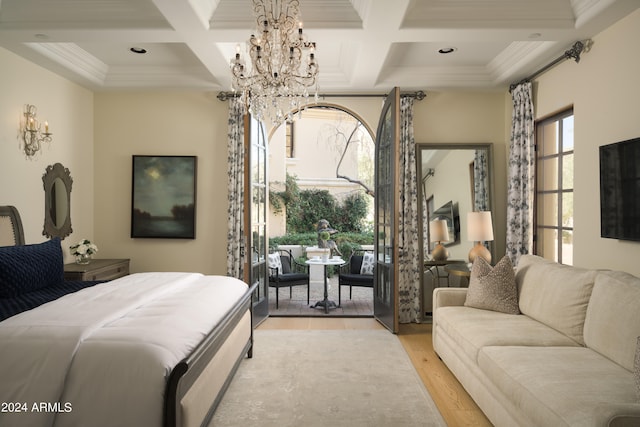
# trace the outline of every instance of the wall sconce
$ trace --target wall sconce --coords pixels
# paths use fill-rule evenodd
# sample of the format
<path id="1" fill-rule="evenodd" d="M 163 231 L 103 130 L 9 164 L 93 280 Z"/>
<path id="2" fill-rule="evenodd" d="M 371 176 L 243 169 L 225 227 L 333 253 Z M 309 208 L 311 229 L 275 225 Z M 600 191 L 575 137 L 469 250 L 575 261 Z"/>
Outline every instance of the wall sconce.
<path id="1" fill-rule="evenodd" d="M 477 242 L 469 252 L 469 260 L 472 264 L 477 256 L 481 257 L 491 264 L 491 253 L 483 244 L 483 242 L 494 240 L 491 213 L 490 211 L 480 211 L 478 212 L 468 212 L 467 217 L 467 240 Z"/>
<path id="2" fill-rule="evenodd" d="M 445 261 L 448 257 L 448 252 L 441 242 L 446 242 L 450 241 L 447 223 L 446 219 L 437 219 L 429 222 L 429 228 L 430 240 L 437 242 L 431 252 L 432 260 L 439 261 Z"/>
<path id="3" fill-rule="evenodd" d="M 34 105 L 26 104 L 24 110 L 24 118 L 20 126 L 20 135 L 22 148 L 26 156 L 30 159 L 42 149 L 43 143 L 50 143 L 52 140 L 52 133 L 49 132 L 49 126 L 46 120 L 44 124 L 44 132 L 41 131 L 41 124 L 36 118 L 37 109 Z"/>

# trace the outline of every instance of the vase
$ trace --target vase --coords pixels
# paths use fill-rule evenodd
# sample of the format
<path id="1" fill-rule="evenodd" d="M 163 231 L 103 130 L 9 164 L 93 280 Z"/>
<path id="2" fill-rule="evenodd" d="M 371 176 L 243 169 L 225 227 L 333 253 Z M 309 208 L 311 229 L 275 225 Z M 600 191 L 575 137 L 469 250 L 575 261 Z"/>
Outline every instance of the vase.
<path id="1" fill-rule="evenodd" d="M 86 254 L 78 254 L 80 255 L 76 255 L 76 261 L 75 259 L 76 264 L 78 264 L 85 265 L 90 263 L 91 257 L 90 255 Z"/>

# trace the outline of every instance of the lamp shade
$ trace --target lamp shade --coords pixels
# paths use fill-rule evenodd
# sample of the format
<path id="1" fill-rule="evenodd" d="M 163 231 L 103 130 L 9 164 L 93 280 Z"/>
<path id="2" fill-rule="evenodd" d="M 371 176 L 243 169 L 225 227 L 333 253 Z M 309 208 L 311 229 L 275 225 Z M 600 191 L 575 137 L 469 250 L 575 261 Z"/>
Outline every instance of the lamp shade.
<path id="1" fill-rule="evenodd" d="M 479 241 L 477 242 L 491 241 L 494 239 L 491 213 L 490 211 L 480 211 L 478 212 L 468 212 L 467 217 L 467 239 L 470 241 Z"/>
<path id="2" fill-rule="evenodd" d="M 433 243 L 435 241 L 440 242 L 449 242 L 449 234 L 448 230 L 447 221 L 443 219 L 438 219 L 430 222 L 429 227 L 430 239 Z"/>

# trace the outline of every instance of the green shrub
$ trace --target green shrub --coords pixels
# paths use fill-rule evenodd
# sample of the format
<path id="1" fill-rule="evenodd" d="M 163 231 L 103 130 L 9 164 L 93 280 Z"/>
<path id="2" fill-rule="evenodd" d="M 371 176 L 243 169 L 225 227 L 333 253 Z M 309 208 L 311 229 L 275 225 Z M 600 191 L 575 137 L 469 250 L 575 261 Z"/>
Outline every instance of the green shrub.
<path id="1" fill-rule="evenodd" d="M 326 219 L 334 229 L 344 232 L 361 232 L 372 228 L 364 221 L 368 213 L 370 198 L 361 191 L 346 196 L 341 204 L 329 191 L 317 189 L 300 190 L 295 176 L 287 174 L 284 191 L 279 192 L 270 190 L 270 204 L 275 213 L 280 213 L 286 206 L 286 225 L 288 233 L 303 233 L 316 230 L 317 222 L 321 219 Z"/>

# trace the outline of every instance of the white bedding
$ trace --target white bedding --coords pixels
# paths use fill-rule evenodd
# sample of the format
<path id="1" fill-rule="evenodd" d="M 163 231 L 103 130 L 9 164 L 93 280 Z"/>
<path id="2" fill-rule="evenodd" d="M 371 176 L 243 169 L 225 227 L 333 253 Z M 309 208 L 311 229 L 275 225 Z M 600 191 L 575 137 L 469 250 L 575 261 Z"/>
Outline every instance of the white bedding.
<path id="1" fill-rule="evenodd" d="M 247 285 L 240 280 L 222 276 L 206 276 L 195 273 L 138 273 L 76 292 L 0 322 L 0 426 L 160 426 L 166 378 L 173 367 L 191 351 L 247 290 Z"/>

